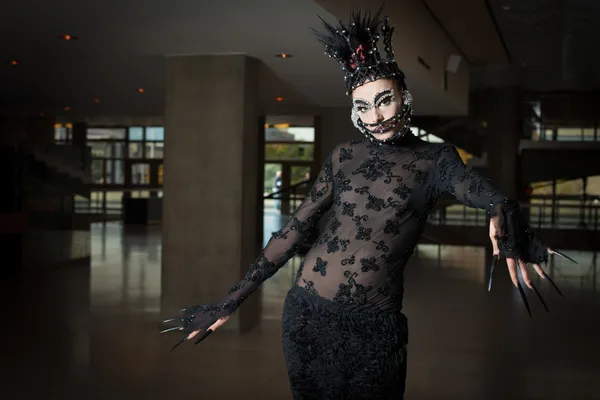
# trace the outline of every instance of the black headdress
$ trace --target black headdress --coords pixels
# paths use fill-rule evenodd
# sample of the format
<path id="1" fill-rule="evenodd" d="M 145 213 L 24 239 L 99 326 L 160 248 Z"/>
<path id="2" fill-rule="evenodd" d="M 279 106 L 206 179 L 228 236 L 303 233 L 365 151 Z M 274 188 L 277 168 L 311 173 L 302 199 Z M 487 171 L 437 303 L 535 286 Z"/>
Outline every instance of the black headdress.
<path id="1" fill-rule="evenodd" d="M 405 89 L 404 73 L 398 67 L 391 45 L 391 39 L 394 28 L 388 25 L 387 17 L 380 19 L 382 7 L 373 17 L 370 12 L 361 13 L 360 11 L 352 14 L 350 23 L 346 26 L 340 21 L 338 27 L 334 27 L 321 18 L 325 28 L 324 32 L 315 31 L 318 38 L 325 46 L 325 54 L 335 59 L 342 67 L 348 96 L 357 87 L 368 81 L 384 78 L 395 78 L 401 88 Z M 377 46 L 381 37 L 386 56 L 383 58 Z"/>
<path id="2" fill-rule="evenodd" d="M 347 27 L 341 21 L 337 28 L 332 26 L 321 18 L 325 28 L 324 32 L 315 31 L 318 38 L 325 46 L 325 54 L 333 58 L 342 66 L 346 87 L 346 94 L 350 95 L 355 88 L 368 82 L 380 79 L 395 79 L 402 92 L 402 107 L 396 115 L 383 121 L 367 124 L 362 121 L 357 109 L 353 106 L 351 118 L 356 128 L 360 131 L 371 141 L 379 144 L 399 142 L 410 130 L 410 123 L 412 112 L 412 97 L 406 86 L 404 74 L 397 65 L 391 43 L 393 28 L 389 26 L 387 17 L 380 20 L 382 6 L 376 14 L 356 12 L 352 14 L 350 23 Z M 378 139 L 373 135 L 384 131 L 396 126 L 399 122 L 403 123 L 393 136 L 386 139 Z M 386 57 L 382 56 L 377 46 L 381 37 Z"/>

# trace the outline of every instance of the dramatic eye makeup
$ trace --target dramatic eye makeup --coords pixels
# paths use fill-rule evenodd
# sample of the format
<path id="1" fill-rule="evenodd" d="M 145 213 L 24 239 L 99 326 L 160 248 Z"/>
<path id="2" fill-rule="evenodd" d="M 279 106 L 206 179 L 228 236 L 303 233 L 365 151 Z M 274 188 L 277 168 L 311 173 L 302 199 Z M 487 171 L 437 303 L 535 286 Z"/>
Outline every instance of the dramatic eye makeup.
<path id="1" fill-rule="evenodd" d="M 388 105 L 393 101 L 395 97 L 394 90 L 392 89 L 387 89 L 375 95 L 374 101 L 375 107 L 379 107 L 382 105 Z"/>
<path id="2" fill-rule="evenodd" d="M 393 89 L 386 89 L 374 95 L 373 102 L 358 98 L 353 100 L 353 105 L 356 110 L 360 112 L 364 112 L 374 107 L 378 107 L 385 106 L 389 105 L 395 98 L 395 94 Z"/>
<path id="3" fill-rule="evenodd" d="M 353 101 L 353 105 L 356 110 L 360 112 L 363 112 L 373 107 L 372 106 L 368 101 L 360 99 L 354 99 Z"/>

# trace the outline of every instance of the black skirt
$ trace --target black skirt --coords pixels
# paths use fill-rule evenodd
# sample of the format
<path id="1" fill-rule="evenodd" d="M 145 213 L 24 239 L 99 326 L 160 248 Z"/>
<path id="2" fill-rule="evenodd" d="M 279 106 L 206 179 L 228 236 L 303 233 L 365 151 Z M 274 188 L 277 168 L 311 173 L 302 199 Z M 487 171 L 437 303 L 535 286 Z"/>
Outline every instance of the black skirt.
<path id="1" fill-rule="evenodd" d="M 286 297 L 282 319 L 282 338 L 285 357 L 292 392 L 294 400 L 389 399 L 403 399 L 406 376 L 406 349 L 408 333 L 406 316 L 399 312 L 358 311 L 351 305 L 341 304 L 315 295 L 301 287 L 294 285 Z"/>

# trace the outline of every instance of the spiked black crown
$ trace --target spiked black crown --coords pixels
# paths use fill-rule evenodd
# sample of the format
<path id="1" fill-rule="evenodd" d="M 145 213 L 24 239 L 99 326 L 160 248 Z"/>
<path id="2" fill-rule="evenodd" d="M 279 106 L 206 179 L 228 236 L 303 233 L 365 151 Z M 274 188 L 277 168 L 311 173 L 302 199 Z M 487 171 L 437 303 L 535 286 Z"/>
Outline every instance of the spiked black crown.
<path id="1" fill-rule="evenodd" d="M 348 96 L 357 87 L 368 81 L 384 78 L 396 78 L 403 89 L 405 88 L 404 74 L 397 65 L 391 43 L 391 37 L 395 28 L 389 26 L 387 17 L 380 19 L 382 7 L 373 17 L 370 12 L 364 12 L 359 11 L 352 14 L 350 23 L 346 26 L 340 21 L 338 27 L 334 27 L 319 17 L 324 24 L 325 32 L 315 31 L 319 41 L 325 45 L 325 54 L 335 59 L 341 66 L 345 75 L 344 77 Z M 386 56 L 382 58 L 378 46 L 381 37 Z"/>

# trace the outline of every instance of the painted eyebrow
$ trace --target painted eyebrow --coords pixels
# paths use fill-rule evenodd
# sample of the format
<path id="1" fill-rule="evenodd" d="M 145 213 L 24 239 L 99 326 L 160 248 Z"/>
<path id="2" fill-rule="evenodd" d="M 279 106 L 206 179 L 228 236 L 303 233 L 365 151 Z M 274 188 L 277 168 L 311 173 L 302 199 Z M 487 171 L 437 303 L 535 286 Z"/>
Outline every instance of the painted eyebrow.
<path id="1" fill-rule="evenodd" d="M 365 100 L 361 99 L 353 99 L 353 103 L 356 105 L 358 105 L 369 106 L 369 102 Z"/>
<path id="2" fill-rule="evenodd" d="M 375 95 L 374 102 L 374 103 L 378 103 L 383 97 L 386 97 L 393 94 L 393 90 L 391 89 L 386 89 L 381 92 Z"/>

